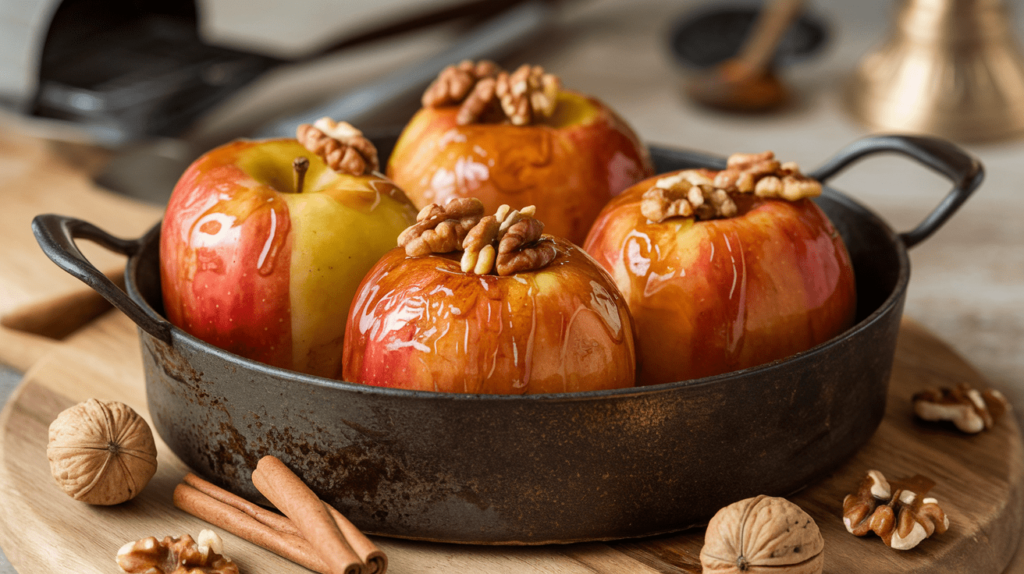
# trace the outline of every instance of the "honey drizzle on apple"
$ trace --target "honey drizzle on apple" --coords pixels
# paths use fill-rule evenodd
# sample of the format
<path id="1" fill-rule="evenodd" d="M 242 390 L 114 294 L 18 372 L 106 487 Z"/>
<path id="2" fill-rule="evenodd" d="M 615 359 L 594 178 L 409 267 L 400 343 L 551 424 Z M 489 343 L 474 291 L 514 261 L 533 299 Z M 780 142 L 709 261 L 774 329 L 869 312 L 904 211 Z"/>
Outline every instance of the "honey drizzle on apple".
<path id="1" fill-rule="evenodd" d="M 264 265 L 267 260 L 267 257 L 276 236 L 276 224 L 277 220 L 275 211 L 271 210 L 270 213 L 270 226 L 269 235 L 257 260 L 257 267 L 258 271 L 261 275 L 265 275 L 272 270 L 273 264 L 269 265 L 269 271 L 264 271 L 265 267 Z"/>
<path id="2" fill-rule="evenodd" d="M 227 239 L 226 233 L 240 233 L 241 226 L 250 218 L 266 211 L 269 219 L 269 230 L 256 264 L 257 272 L 262 276 L 267 276 L 273 273 L 278 255 L 287 237 L 290 221 L 287 205 L 275 199 L 272 194 L 258 189 L 244 188 L 229 196 L 223 195 L 196 220 L 189 233 L 188 247 L 191 259 L 195 260 L 195 268 L 216 272 L 224 272 L 224 262 L 210 259 L 208 254 L 214 251 L 207 248 Z M 209 225 L 210 221 L 218 223 L 216 227 Z"/>
<path id="3" fill-rule="evenodd" d="M 534 291 L 535 286 L 531 285 L 528 291 L 528 296 L 531 297 L 532 304 L 530 309 L 531 313 L 531 326 L 527 341 L 525 360 L 524 363 L 525 367 L 522 387 L 528 388 L 532 371 L 533 356 L 537 322 L 537 303 Z"/>
<path id="4" fill-rule="evenodd" d="M 724 232 L 712 227 L 706 227 L 707 241 L 702 244 L 709 265 L 715 265 L 716 245 L 722 242 L 728 255 L 728 264 L 733 274 L 728 294 L 724 297 L 730 317 L 725 339 L 726 347 L 731 354 L 739 354 L 746 326 L 747 288 L 747 264 L 742 239 L 736 230 Z M 671 285 L 671 280 L 678 273 L 680 278 L 685 277 L 685 269 L 676 270 L 672 265 L 676 260 L 672 255 L 662 257 L 660 251 L 649 235 L 638 229 L 632 229 L 623 243 L 622 259 L 630 274 L 638 280 L 645 298 L 650 297 L 665 287 Z M 693 225 L 692 220 L 678 219 L 667 223 L 678 228 L 668 234 L 681 233 Z M 744 213 L 750 210 L 751 202 L 742 202 L 742 209 Z M 665 269 L 665 273 L 657 273 L 660 269 Z M 646 244 L 646 250 L 641 244 Z"/>
<path id="5" fill-rule="evenodd" d="M 460 379 L 461 391 L 471 393 L 485 392 L 489 381 L 505 368 L 499 369 L 499 364 L 506 364 L 515 374 L 507 381 L 506 392 L 529 392 L 534 376 L 534 354 L 537 349 L 539 327 L 538 308 L 542 303 L 538 296 L 545 293 L 538 281 L 541 272 L 510 277 L 466 275 L 459 270 L 457 261 L 439 256 L 431 270 L 452 277 L 427 291 L 419 281 L 413 285 L 398 283 L 382 291 L 380 280 L 392 273 L 403 261 L 390 261 L 385 272 L 367 278 L 369 288 L 362 290 L 353 307 L 354 326 L 369 345 L 379 345 L 393 353 L 388 361 L 395 369 L 405 362 L 417 363 L 416 354 L 421 353 L 443 356 L 452 363 L 464 365 Z M 600 324 L 612 342 L 623 344 L 625 332 L 623 321 L 607 287 L 590 278 L 584 289 L 558 287 L 557 296 L 575 298 L 577 307 L 568 323 L 563 319 L 557 333 L 562 343 L 558 349 L 561 359 L 558 371 L 564 388 L 549 391 L 569 390 L 572 377 L 566 366 L 581 361 L 575 355 L 581 352 L 586 356 L 593 351 L 597 342 L 589 335 L 574 333 L 577 329 L 590 329 L 579 321 L 588 315 L 599 320 L 586 325 Z M 512 301 L 505 299 L 506 286 L 513 282 L 527 285 L 522 304 L 513 308 Z M 524 318 L 529 312 L 529 327 L 524 341 L 505 334 L 508 327 L 515 333 L 518 324 L 525 328 Z M 486 349 L 473 343 L 481 340 L 506 341 Z M 552 267 L 568 264 L 562 254 Z M 454 337 L 454 354 L 452 342 L 441 343 L 448 336 Z M 579 337 L 592 342 L 581 347 Z M 571 245 L 563 244 L 562 249 L 575 250 Z M 459 300 L 458 308 L 449 302 Z"/>
<path id="6" fill-rule="evenodd" d="M 607 213 L 595 223 L 592 237 L 618 237 L 622 240 L 587 242 L 587 248 L 609 268 L 630 304 L 637 324 L 640 374 L 653 384 L 718 374 L 782 358 L 817 344 L 837 333 L 832 325 L 842 322 L 833 302 L 849 295 L 853 286 L 852 277 L 834 265 L 799 273 L 802 283 L 777 279 L 772 268 L 791 268 L 797 261 L 812 262 L 805 254 L 834 252 L 837 262 L 849 258 L 824 214 L 809 201 L 793 202 L 759 198 L 748 193 L 736 197 L 739 214 L 734 218 L 704 221 L 678 217 L 657 224 L 642 217 L 637 208 L 644 190 L 635 187 L 614 199 Z M 778 304 L 785 305 L 782 318 L 767 323 L 764 300 L 767 293 L 784 293 Z M 808 328 L 793 327 L 793 317 L 800 316 L 801 301 L 806 301 Z M 666 355 L 657 339 L 675 340 L 679 350 Z M 668 314 L 678 317 L 677 326 L 660 330 Z M 797 246 L 794 253 L 779 248 L 789 243 Z M 766 355 L 762 350 L 774 353 L 766 359 L 747 359 Z M 678 375 L 681 365 L 686 365 L 686 375 Z M 710 365 L 727 365 L 712 372 Z M 755 255 L 770 252 L 771 258 Z"/>
<path id="7" fill-rule="evenodd" d="M 169 319 L 192 335 L 217 346 L 262 362 L 279 365 L 290 364 L 291 343 L 290 326 L 284 323 L 290 312 L 288 301 L 253 301 L 241 284 L 259 285 L 263 292 L 281 292 L 282 274 L 273 272 L 282 265 L 287 271 L 290 258 L 288 246 L 290 231 L 288 206 L 260 186 L 234 185 L 237 169 L 235 165 L 201 166 L 191 175 L 222 183 L 211 187 L 212 193 L 199 192 L 204 186 L 197 185 L 173 196 L 167 212 L 197 215 L 167 219 L 164 223 L 164 235 L 177 238 L 173 247 L 161 246 L 162 258 L 176 263 L 161 270 L 165 309 Z M 258 305 L 259 313 L 252 311 Z"/>
<path id="8" fill-rule="evenodd" d="M 743 341 L 743 334 L 746 328 L 747 270 L 745 253 L 740 235 L 734 230 L 731 234 L 737 244 L 740 257 L 739 274 L 738 274 L 735 256 L 727 234 L 722 235 L 730 255 L 730 262 L 732 266 L 733 276 L 732 284 L 728 298 L 731 303 L 736 288 L 738 275 L 741 275 L 739 297 L 735 306 L 735 311 L 731 321 L 731 329 L 727 345 L 730 353 L 738 353 L 738 347 Z"/>
<path id="9" fill-rule="evenodd" d="M 544 191 L 545 168 L 553 162 L 552 131 L 547 129 L 515 130 L 490 144 L 496 160 L 489 157 L 486 151 L 477 145 L 467 150 L 464 142 L 471 139 L 475 140 L 486 139 L 487 127 L 473 125 L 450 129 L 438 141 L 438 154 L 465 151 L 465 155 L 458 155 L 452 171 L 439 166 L 433 173 L 424 193 L 425 200 L 441 203 L 448 198 L 473 196 L 488 180 L 501 194 L 509 196 L 526 195 L 514 201 L 523 205 L 534 202 Z"/>

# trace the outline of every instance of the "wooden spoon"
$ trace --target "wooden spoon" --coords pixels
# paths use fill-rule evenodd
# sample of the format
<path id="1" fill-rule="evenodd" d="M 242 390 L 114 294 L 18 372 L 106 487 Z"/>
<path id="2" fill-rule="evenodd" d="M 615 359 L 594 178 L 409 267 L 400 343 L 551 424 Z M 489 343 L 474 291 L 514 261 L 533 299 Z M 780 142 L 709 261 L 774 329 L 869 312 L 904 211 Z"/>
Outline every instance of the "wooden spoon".
<path id="1" fill-rule="evenodd" d="M 801 11 L 804 0 L 772 0 L 762 9 L 752 32 L 736 57 L 727 60 L 716 66 L 713 70 L 694 79 L 687 87 L 687 92 L 694 100 L 711 107 L 733 111 L 752 112 L 765 111 L 778 107 L 788 100 L 789 92 L 769 67 L 777 46 L 791 23 Z"/>

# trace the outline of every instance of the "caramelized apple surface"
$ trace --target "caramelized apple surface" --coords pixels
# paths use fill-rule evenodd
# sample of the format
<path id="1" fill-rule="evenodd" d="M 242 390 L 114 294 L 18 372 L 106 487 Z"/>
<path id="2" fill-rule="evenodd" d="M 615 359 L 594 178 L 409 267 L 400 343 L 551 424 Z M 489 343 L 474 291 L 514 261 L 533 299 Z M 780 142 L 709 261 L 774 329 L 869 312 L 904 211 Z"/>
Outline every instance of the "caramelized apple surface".
<path id="1" fill-rule="evenodd" d="M 792 202 L 746 195 L 735 198 L 739 212 L 735 217 L 698 221 L 691 217 L 672 218 L 659 223 L 647 220 L 640 212 L 641 195 L 653 185 L 650 179 L 625 191 L 605 208 L 591 230 L 584 247 L 613 277 L 626 300 L 637 325 L 638 385 L 658 384 L 715 375 L 771 362 L 811 348 L 835 336 L 852 325 L 856 307 L 856 294 L 852 264 L 841 238 L 823 212 L 809 198 Z"/>
<path id="2" fill-rule="evenodd" d="M 257 361 L 310 374 L 335 378 L 340 377 L 345 318 L 361 277 L 394 244 L 399 233 L 414 220 L 415 213 L 408 199 L 392 182 L 375 175 L 353 175 L 337 173 L 293 139 L 262 141 L 239 140 L 209 151 L 187 169 L 174 189 L 163 223 L 160 248 L 161 282 L 166 316 L 171 323 L 210 344 Z M 301 156 L 310 162 L 302 193 L 296 191 L 293 160 Z"/>
<path id="3" fill-rule="evenodd" d="M 564 89 L 559 95 L 554 115 L 534 125 L 488 124 L 457 125 L 458 106 L 421 109 L 405 128 L 389 160 L 387 173 L 408 195 L 418 208 L 457 197 L 479 197 L 490 213 L 503 203 L 518 208 L 536 204 L 538 218 L 545 221 L 547 233 L 580 243 L 603 206 L 617 193 L 653 173 L 649 155 L 629 126 L 610 109 L 597 100 Z"/>
<path id="4" fill-rule="evenodd" d="M 378 386 L 443 392 L 509 394 L 570 392 L 634 386 L 635 356 L 632 320 L 624 302 L 607 273 L 579 248 L 565 240 L 544 236 L 540 241 L 553 243 L 558 252 L 553 262 L 542 269 L 505 276 L 463 273 L 457 255 L 407 256 L 401 247 L 388 252 L 364 278 L 350 312 L 344 347 L 344 380 Z"/>

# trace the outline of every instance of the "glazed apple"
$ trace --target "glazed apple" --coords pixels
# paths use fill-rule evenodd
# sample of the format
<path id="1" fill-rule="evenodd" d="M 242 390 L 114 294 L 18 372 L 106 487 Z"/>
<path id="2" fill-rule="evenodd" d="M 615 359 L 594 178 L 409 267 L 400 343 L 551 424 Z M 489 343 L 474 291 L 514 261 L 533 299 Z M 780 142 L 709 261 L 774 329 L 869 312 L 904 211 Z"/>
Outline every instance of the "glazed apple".
<path id="1" fill-rule="evenodd" d="M 771 362 L 811 348 L 851 327 L 857 303 L 852 264 L 842 240 L 824 213 L 808 198 L 821 193 L 821 184 L 802 175 L 795 164 L 779 164 L 770 152 L 758 155 L 734 154 L 725 171 L 694 170 L 671 173 L 636 184 L 611 202 L 597 218 L 584 247 L 612 276 L 626 299 L 637 326 L 638 385 L 658 384 L 715 375 Z"/>
<path id="2" fill-rule="evenodd" d="M 421 211 L 420 220 L 400 237 L 401 246 L 387 253 L 363 279 L 349 315 L 344 348 L 344 378 L 348 381 L 403 389 L 468 393 L 515 394 L 565 392 L 631 387 L 635 379 L 635 356 L 632 320 L 609 275 L 580 249 L 565 239 L 544 235 L 530 207 L 519 212 L 502 205 L 496 214 L 483 217 L 483 205 L 476 199 L 457 199 L 442 208 L 434 204 Z"/>
<path id="3" fill-rule="evenodd" d="M 537 67 L 523 66 L 510 75 L 489 62 L 465 63 L 447 68 L 423 96 L 424 107 L 414 116 L 401 135 L 388 162 L 388 176 L 404 189 L 417 208 L 459 197 L 478 197 L 489 212 L 506 203 L 517 209 L 534 204 L 549 233 L 580 244 L 600 210 L 614 195 L 653 173 L 648 153 L 628 125 L 604 104 L 593 98 L 560 88 L 558 79 Z"/>
<path id="4" fill-rule="evenodd" d="M 354 128 L 321 120 L 316 128 L 305 124 L 299 131 L 305 145 L 294 139 L 231 142 L 202 156 L 185 171 L 172 193 L 163 223 L 160 248 L 161 280 L 167 320 L 199 339 L 242 356 L 280 367 L 327 377 L 339 377 L 345 321 L 355 290 L 366 271 L 394 244 L 399 233 L 415 220 L 415 208 L 392 182 L 371 172 L 376 169 L 376 150 Z"/>

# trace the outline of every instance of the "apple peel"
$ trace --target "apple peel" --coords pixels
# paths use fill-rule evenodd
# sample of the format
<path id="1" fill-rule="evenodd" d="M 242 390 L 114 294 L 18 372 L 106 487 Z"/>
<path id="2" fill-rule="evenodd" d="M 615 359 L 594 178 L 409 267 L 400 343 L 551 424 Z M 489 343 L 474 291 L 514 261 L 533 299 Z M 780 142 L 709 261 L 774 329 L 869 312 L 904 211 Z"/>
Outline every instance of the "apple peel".
<path id="1" fill-rule="evenodd" d="M 707 377 L 764 364 L 813 348 L 852 326 L 856 315 L 856 286 L 851 260 L 840 235 L 817 204 L 805 197 L 794 201 L 757 195 L 758 182 L 775 176 L 808 182 L 805 195 L 820 193 L 820 184 L 799 174 L 795 164 L 780 164 L 770 152 L 753 156 L 736 154 L 725 171 L 691 170 L 672 172 L 634 185 L 608 203 L 594 224 L 583 246 L 614 278 L 638 326 L 638 384 L 651 385 Z"/>

